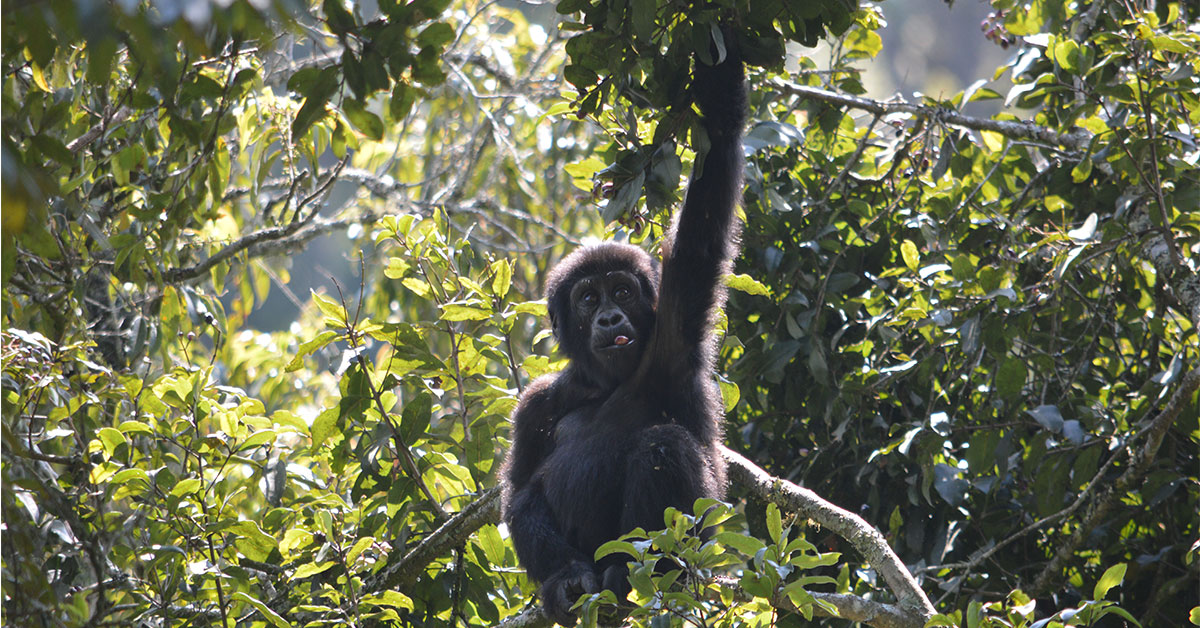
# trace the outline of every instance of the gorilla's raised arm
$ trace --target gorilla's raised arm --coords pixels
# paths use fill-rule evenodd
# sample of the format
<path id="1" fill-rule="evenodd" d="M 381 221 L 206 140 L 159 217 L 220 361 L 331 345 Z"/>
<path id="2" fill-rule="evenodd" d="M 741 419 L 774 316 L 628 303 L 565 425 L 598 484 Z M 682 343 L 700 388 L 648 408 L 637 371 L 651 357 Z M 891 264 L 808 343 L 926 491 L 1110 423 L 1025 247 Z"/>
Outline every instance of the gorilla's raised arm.
<path id="1" fill-rule="evenodd" d="M 725 292 L 722 279 L 736 250 L 739 227 L 736 223 L 735 210 L 741 199 L 744 163 L 742 137 L 747 105 L 743 65 L 733 40 L 729 36 L 729 54 L 720 64 L 710 67 L 697 60 L 692 90 L 703 115 L 703 123 L 709 145 L 707 153 L 698 156 L 697 168 L 687 190 L 685 201 L 665 247 L 655 335 L 636 380 L 647 386 L 658 386 L 663 381 L 683 381 L 692 373 L 711 371 L 714 347 L 710 329 L 714 312 L 724 304 Z"/>
<path id="2" fill-rule="evenodd" d="M 742 63 L 732 46 L 727 59 L 711 68 L 697 62 L 693 90 L 701 111 L 708 146 L 666 247 L 661 275 L 647 252 L 630 244 L 608 242 L 581 248 L 560 261 L 547 279 L 547 306 L 556 338 L 569 363 L 566 369 L 533 382 L 525 391 L 513 417 L 513 443 L 501 472 L 504 484 L 504 515 L 517 553 L 530 578 L 541 583 L 539 594 L 549 617 L 566 626 L 575 622 L 570 608 L 580 595 L 606 588 L 621 597 L 629 590 L 625 565 L 616 554 L 595 563 L 596 548 L 635 528 L 656 529 L 667 506 L 689 511 L 696 499 L 723 497 L 726 471 L 720 453 L 722 404 L 713 376 L 712 316 L 726 294 L 720 280 L 736 247 L 734 212 L 740 197 L 743 165 L 741 141 L 746 102 Z"/>

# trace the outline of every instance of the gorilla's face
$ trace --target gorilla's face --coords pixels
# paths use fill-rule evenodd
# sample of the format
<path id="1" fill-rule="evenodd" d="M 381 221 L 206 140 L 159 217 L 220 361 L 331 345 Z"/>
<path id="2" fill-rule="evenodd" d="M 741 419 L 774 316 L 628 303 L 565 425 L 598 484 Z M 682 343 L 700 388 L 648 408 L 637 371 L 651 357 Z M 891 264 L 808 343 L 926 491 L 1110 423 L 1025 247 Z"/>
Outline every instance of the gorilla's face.
<path id="1" fill-rule="evenodd" d="M 579 248 L 558 263 L 551 271 L 547 281 L 546 297 L 549 316 L 559 347 L 570 360 L 575 373 L 583 379 L 601 387 L 615 387 L 633 377 L 653 333 L 656 319 L 657 291 L 660 278 L 658 265 L 644 250 L 626 243 L 607 242 Z"/>
<path id="2" fill-rule="evenodd" d="M 570 294 L 571 313 L 578 331 L 586 337 L 588 350 L 597 365 L 616 380 L 624 380 L 632 375 L 648 341 L 653 322 L 653 301 L 641 288 L 642 282 L 630 271 L 617 270 L 581 278 L 572 287 Z"/>

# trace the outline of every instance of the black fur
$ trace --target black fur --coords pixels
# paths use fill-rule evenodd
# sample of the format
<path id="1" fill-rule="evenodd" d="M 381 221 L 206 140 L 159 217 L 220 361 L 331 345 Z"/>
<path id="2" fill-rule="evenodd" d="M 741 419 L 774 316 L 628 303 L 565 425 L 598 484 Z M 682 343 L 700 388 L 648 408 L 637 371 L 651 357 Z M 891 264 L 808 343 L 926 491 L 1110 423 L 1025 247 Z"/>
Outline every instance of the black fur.
<path id="1" fill-rule="evenodd" d="M 735 53 L 715 67 L 697 63 L 693 88 L 710 144 L 701 169 L 693 178 L 664 250 L 661 270 L 647 253 L 631 245 L 607 243 L 579 249 L 557 265 L 547 281 L 547 301 L 554 332 L 570 364 L 563 372 L 538 379 L 526 389 L 514 414 L 514 442 L 503 467 L 504 513 L 516 551 L 530 578 L 541 583 L 541 600 L 549 616 L 565 626 L 575 622 L 569 610 L 580 594 L 607 588 L 621 594 L 629 591 L 623 561 L 593 561 L 596 548 L 634 528 L 663 528 L 663 512 L 669 505 L 689 512 L 695 499 L 724 495 L 725 467 L 720 455 L 722 404 L 713 374 L 714 340 L 710 332 L 715 311 L 725 303 L 721 280 L 736 249 L 737 229 L 734 212 L 741 195 L 743 162 L 741 139 L 746 105 L 742 63 Z"/>

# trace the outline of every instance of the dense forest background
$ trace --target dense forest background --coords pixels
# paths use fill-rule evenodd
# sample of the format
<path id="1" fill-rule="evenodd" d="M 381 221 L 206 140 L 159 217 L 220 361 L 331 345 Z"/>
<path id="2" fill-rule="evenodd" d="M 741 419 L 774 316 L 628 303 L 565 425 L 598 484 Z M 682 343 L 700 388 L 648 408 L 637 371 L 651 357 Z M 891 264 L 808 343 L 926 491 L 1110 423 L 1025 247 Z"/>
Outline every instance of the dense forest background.
<path id="1" fill-rule="evenodd" d="M 633 560 L 629 603 L 601 594 L 582 601 L 581 616 L 654 626 L 829 625 L 921 626 L 1200 625 L 1200 211 L 1200 2 L 1032 0 L 975 5 L 968 29 L 928 28 L 966 5 L 779 0 L 562 0 L 554 4 L 480 1 L 49 0 L 3 4 L 2 418 L 2 623 L 23 626 L 547 625 L 499 520 L 495 476 L 517 396 L 529 379 L 561 367 L 538 299 L 547 268 L 586 238 L 623 238 L 655 252 L 703 139 L 688 88 L 691 63 L 723 49 L 726 23 L 750 65 L 751 108 L 742 242 L 718 334 L 732 480 L 727 505 L 664 513 L 664 530 L 641 530 L 603 549 Z M 721 525 L 709 540 L 690 534 L 697 516 Z"/>

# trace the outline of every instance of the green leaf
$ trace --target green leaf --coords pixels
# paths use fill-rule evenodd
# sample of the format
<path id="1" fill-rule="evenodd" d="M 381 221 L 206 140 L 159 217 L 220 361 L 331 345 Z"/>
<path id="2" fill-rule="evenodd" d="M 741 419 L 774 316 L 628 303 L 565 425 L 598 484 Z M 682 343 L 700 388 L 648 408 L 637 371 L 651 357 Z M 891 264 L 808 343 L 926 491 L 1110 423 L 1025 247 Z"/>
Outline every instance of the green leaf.
<path id="1" fill-rule="evenodd" d="M 981 602 L 974 600 L 968 604 L 968 606 L 966 614 L 967 628 L 979 628 L 983 620 L 983 606 Z"/>
<path id="2" fill-rule="evenodd" d="M 76 158 L 74 154 L 66 148 L 64 144 L 56 138 L 50 135 L 42 133 L 34 136 L 31 141 L 34 147 L 44 155 L 63 165 L 71 165 L 76 162 Z"/>
<path id="3" fill-rule="evenodd" d="M 371 594 L 363 597 L 362 603 L 373 606 L 381 606 L 412 611 L 414 607 L 412 599 L 398 591 L 389 590 L 376 594 Z"/>
<path id="4" fill-rule="evenodd" d="M 997 371 L 996 380 L 996 388 L 1001 396 L 1011 399 L 1016 398 L 1020 395 L 1027 377 L 1027 369 L 1025 364 L 1022 360 L 1010 356 L 1003 361 Z"/>
<path id="5" fill-rule="evenodd" d="M 293 581 L 300 580 L 322 573 L 335 566 L 337 563 L 330 561 L 323 561 L 325 562 L 309 563 L 302 565 L 294 572 L 290 578 Z"/>
<path id="6" fill-rule="evenodd" d="M 345 308 L 339 303 L 325 296 L 314 291 L 312 294 L 312 298 L 320 310 L 326 317 L 326 324 L 338 327 L 345 327 L 347 323 L 346 312 Z"/>
<path id="7" fill-rule="evenodd" d="M 657 0 L 630 0 L 630 15 L 634 38 L 643 42 L 649 42 L 652 38 L 654 31 L 657 6 Z"/>
<path id="8" fill-rule="evenodd" d="M 382 139 L 384 131 L 384 125 L 381 119 L 373 113 L 366 110 L 362 103 L 356 100 L 347 99 L 342 106 L 342 110 L 353 127 L 371 140 L 378 141 Z"/>
<path id="9" fill-rule="evenodd" d="M 255 521 L 243 520 L 236 523 L 228 528 L 228 531 L 238 535 L 234 542 L 235 547 L 247 558 L 260 562 L 266 561 L 270 555 L 278 546 L 276 539 L 263 531 Z"/>
<path id="10" fill-rule="evenodd" d="M 1090 178 L 1092 171 L 1093 164 L 1090 156 L 1085 157 L 1073 168 L 1071 173 L 1073 182 L 1078 184 L 1084 182 Z"/>
<path id="11" fill-rule="evenodd" d="M 422 391 L 404 405 L 401 416 L 400 430 L 403 441 L 410 446 L 424 437 L 432 416 L 432 396 L 427 392 Z"/>
<path id="12" fill-rule="evenodd" d="M 767 505 L 766 514 L 766 522 L 770 538 L 776 544 L 780 543 L 782 536 L 782 526 L 780 510 L 776 504 L 772 503 Z"/>
<path id="13" fill-rule="evenodd" d="M 388 112 L 390 119 L 394 122 L 398 122 L 404 120 L 410 113 L 416 100 L 418 94 L 417 90 L 403 81 L 397 80 L 393 87 L 389 102 Z"/>
<path id="14" fill-rule="evenodd" d="M 123 433 L 117 429 L 109 427 L 104 427 L 97 432 L 97 436 L 101 442 L 106 457 L 112 457 L 117 447 L 128 443 Z"/>
<path id="15" fill-rule="evenodd" d="M 486 557 L 489 562 L 495 565 L 500 565 L 504 563 L 505 555 L 505 545 L 496 526 L 491 524 L 486 524 L 477 533 L 477 541 L 484 551 Z"/>
<path id="16" fill-rule="evenodd" d="M 813 615 L 812 606 L 815 600 L 811 594 L 805 591 L 801 582 L 792 582 L 783 588 L 783 592 L 797 609 L 801 612 L 805 619 L 811 621 Z"/>
<path id="17" fill-rule="evenodd" d="M 427 27 L 419 33 L 416 39 L 418 45 L 422 47 L 431 46 L 438 48 L 443 48 L 455 38 L 455 33 L 454 29 L 450 24 L 443 22 L 435 22 Z"/>
<path id="18" fill-rule="evenodd" d="M 805 570 L 813 569 L 817 567 L 836 565 L 841 556 L 839 552 L 831 552 L 820 554 L 803 554 L 793 557 L 788 563 L 800 569 Z"/>
<path id="19" fill-rule="evenodd" d="M 1095 586 L 1093 594 L 1093 600 L 1103 600 L 1110 589 L 1121 584 L 1126 574 L 1127 563 L 1119 563 L 1107 569 Z"/>
<path id="20" fill-rule="evenodd" d="M 641 195 L 645 178 L 645 171 L 639 171 L 634 177 L 619 187 L 614 196 L 603 209 L 602 218 L 605 223 L 611 223 L 634 208 Z"/>
<path id="21" fill-rule="evenodd" d="M 124 484 L 137 481 L 145 483 L 147 487 L 151 484 L 149 476 L 144 470 L 136 468 L 132 468 L 122 470 L 113 475 L 109 481 L 113 484 Z"/>
<path id="22" fill-rule="evenodd" d="M 312 125 L 326 116 L 327 112 L 326 105 L 338 87 L 338 74 L 336 66 L 323 69 L 311 86 L 310 92 L 304 93 L 305 99 L 292 124 L 292 138 L 294 142 L 300 141 Z"/>
<path id="23" fill-rule="evenodd" d="M 920 259 L 918 250 L 915 244 L 911 240 L 905 239 L 901 245 L 901 252 L 903 260 L 907 268 L 911 271 L 916 272 L 919 267 Z"/>
<path id="24" fill-rule="evenodd" d="M 323 7 L 323 11 L 326 17 L 327 23 L 333 33 L 343 35 L 355 30 L 355 21 L 353 17 L 342 4 L 341 0 L 324 0 Z"/>
<path id="25" fill-rule="evenodd" d="M 752 571 L 746 570 L 740 581 L 741 588 L 748 593 L 758 598 L 768 599 L 772 598 L 774 591 L 773 581 L 768 577 L 762 576 Z"/>
<path id="26" fill-rule="evenodd" d="M 371 536 L 367 536 L 358 539 L 347 553 L 346 556 L 346 563 L 352 567 L 360 555 L 376 541 L 375 537 Z"/>
<path id="27" fill-rule="evenodd" d="M 178 497 L 195 493 L 201 486 L 201 480 L 196 478 L 190 478 L 179 481 L 172 489 L 170 495 Z"/>
<path id="28" fill-rule="evenodd" d="M 490 311 L 482 308 L 453 303 L 449 303 L 442 306 L 441 320 L 452 321 L 474 321 L 487 320 L 491 315 Z"/>
<path id="29" fill-rule="evenodd" d="M 1064 70 L 1072 74 L 1078 74 L 1080 71 L 1081 51 L 1078 43 L 1069 37 L 1064 36 L 1056 40 L 1052 46 L 1052 56 L 1056 63 Z"/>
<path id="30" fill-rule="evenodd" d="M 267 444 L 274 443 L 277 434 L 272 430 L 267 429 L 255 432 L 238 446 L 238 450 L 242 451 Z"/>
<path id="31" fill-rule="evenodd" d="M 730 531 L 717 533 L 713 538 L 722 544 L 735 549 L 746 556 L 753 557 L 761 550 L 765 547 L 765 543 L 754 537 L 745 535 Z"/>
<path id="32" fill-rule="evenodd" d="M 301 368 L 303 364 L 303 358 L 326 346 L 341 335 L 337 332 L 332 330 L 323 330 L 314 338 L 300 345 L 295 355 L 285 368 L 286 372 L 293 372 Z"/>
<path id="33" fill-rule="evenodd" d="M 556 12 L 566 15 L 586 9 L 589 5 L 589 0 L 562 0 L 555 5 Z"/>
<path id="34" fill-rule="evenodd" d="M 440 65 L 439 49 L 432 47 L 424 47 L 413 61 L 411 72 L 412 79 L 419 83 L 433 87 L 438 86 L 445 82 L 446 76 Z"/>
<path id="35" fill-rule="evenodd" d="M 723 408 L 727 414 L 733 411 L 740 400 L 741 396 L 740 388 L 733 382 L 722 377 L 717 380 L 722 398 Z"/>
<path id="36" fill-rule="evenodd" d="M 572 183 L 578 188 L 586 192 L 591 192 L 595 175 L 606 168 L 606 163 L 594 154 L 581 161 L 568 163 L 563 168 L 572 178 Z M 566 103 L 559 103 L 554 107 L 567 106 Z M 546 116 L 551 115 L 548 110 Z"/>
<path id="37" fill-rule="evenodd" d="M 576 64 L 566 66 L 563 76 L 566 80 L 577 88 L 582 90 L 592 86 L 598 82 L 599 76 L 594 70 Z"/>
<path id="38" fill-rule="evenodd" d="M 265 617 L 270 623 L 278 628 L 291 628 L 292 624 L 274 611 L 261 601 L 242 591 L 236 591 L 231 595 L 231 599 L 244 602 L 249 604 Z"/>
<path id="39" fill-rule="evenodd" d="M 512 267 L 507 259 L 501 259 L 492 263 L 490 267 L 493 274 L 492 283 L 492 293 L 499 298 L 503 298 L 507 295 L 511 285 L 512 275 Z"/>
<path id="40" fill-rule="evenodd" d="M 771 296 L 770 288 L 747 274 L 727 274 L 725 277 L 725 282 L 728 287 L 751 295 L 769 297 Z"/>
<path id="41" fill-rule="evenodd" d="M 542 299 L 537 301 L 528 301 L 514 304 L 513 311 L 518 314 L 529 314 L 538 317 L 542 317 L 547 316 L 546 302 Z"/>
<path id="42" fill-rule="evenodd" d="M 425 280 L 418 277 L 406 277 L 401 282 L 401 284 L 423 299 L 430 300 L 434 297 L 431 287 Z"/>
<path id="43" fill-rule="evenodd" d="M 101 36 L 88 43 L 86 50 L 89 54 L 86 74 L 88 82 L 93 85 L 107 85 L 112 79 L 112 64 L 117 48 L 117 40 L 110 36 Z"/>
<path id="44" fill-rule="evenodd" d="M 312 443 L 314 449 L 319 447 L 332 436 L 336 434 L 342 434 L 338 425 L 339 413 L 339 409 L 335 407 L 324 410 L 313 422 L 310 432 Z"/>
<path id="45" fill-rule="evenodd" d="M 598 561 L 607 556 L 614 554 L 626 554 L 636 559 L 641 557 L 641 552 L 639 552 L 631 542 L 622 540 L 614 540 L 602 544 L 595 552 L 593 559 Z"/>

